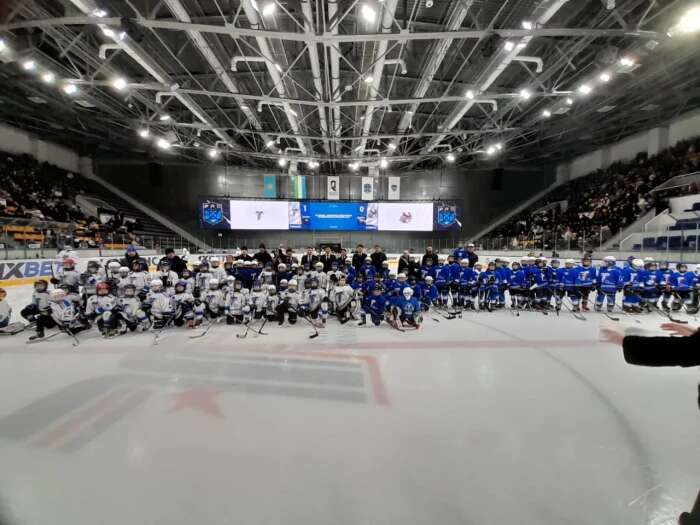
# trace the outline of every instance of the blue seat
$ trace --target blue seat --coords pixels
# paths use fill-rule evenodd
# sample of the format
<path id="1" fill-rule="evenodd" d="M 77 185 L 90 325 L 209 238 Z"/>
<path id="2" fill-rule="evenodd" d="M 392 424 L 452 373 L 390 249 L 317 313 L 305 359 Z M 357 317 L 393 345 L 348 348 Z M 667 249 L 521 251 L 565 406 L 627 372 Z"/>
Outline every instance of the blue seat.
<path id="1" fill-rule="evenodd" d="M 655 248 L 659 251 L 663 251 L 667 250 L 668 242 L 668 237 L 666 236 L 660 236 L 656 238 Z"/>
<path id="2" fill-rule="evenodd" d="M 692 251 L 696 251 L 696 250 L 698 246 L 698 236 L 696 235 L 692 235 L 685 237 L 685 238 L 683 242 L 683 249 L 685 250 Z"/>
<path id="3" fill-rule="evenodd" d="M 654 249 L 656 244 L 656 238 L 652 237 L 644 237 L 643 240 L 642 245 L 645 250 L 647 250 Z"/>
<path id="4" fill-rule="evenodd" d="M 682 240 L 681 236 L 669 236 L 668 239 L 668 248 L 671 250 L 680 250 L 681 248 L 681 240 Z"/>

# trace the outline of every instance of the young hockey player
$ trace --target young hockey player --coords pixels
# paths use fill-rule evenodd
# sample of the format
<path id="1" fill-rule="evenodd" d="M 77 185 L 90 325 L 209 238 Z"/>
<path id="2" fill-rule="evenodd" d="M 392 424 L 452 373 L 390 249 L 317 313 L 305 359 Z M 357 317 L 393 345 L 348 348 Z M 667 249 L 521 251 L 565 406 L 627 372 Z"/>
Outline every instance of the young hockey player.
<path id="1" fill-rule="evenodd" d="M 80 301 L 79 292 L 81 274 L 76 269 L 76 262 L 71 258 L 65 258 L 63 261 L 63 266 L 58 272 L 56 276 L 51 278 L 51 283 L 64 289 L 69 299 L 77 303 Z"/>
<path id="2" fill-rule="evenodd" d="M 117 335 L 117 323 L 119 319 L 117 315 L 118 306 L 116 297 L 110 291 L 109 285 L 105 282 L 97 283 L 97 293 L 88 300 L 85 313 L 90 322 L 96 322 L 99 330 L 103 337 L 112 337 Z"/>
<path id="3" fill-rule="evenodd" d="M 188 328 L 193 328 L 202 320 L 204 308 L 200 305 L 197 309 L 196 301 L 193 295 L 188 289 L 188 285 L 187 281 L 181 279 L 175 283 L 174 292 L 171 299 L 174 313 L 173 318 L 173 324 L 176 326 L 185 326 Z"/>
<path id="4" fill-rule="evenodd" d="M 604 302 L 607 300 L 607 309 L 608 313 L 612 312 L 616 303 L 616 293 L 622 289 L 623 285 L 621 270 L 616 265 L 616 259 L 612 256 L 606 256 L 604 259 L 604 265 L 597 274 L 597 293 L 595 307 L 596 312 L 602 311 Z"/>
<path id="5" fill-rule="evenodd" d="M 36 335 L 31 337 L 30 340 L 44 337 L 44 328 L 47 324 L 47 318 L 50 314 L 48 286 L 48 282 L 43 279 L 39 279 L 34 284 L 34 291 L 32 295 L 31 303 L 21 310 L 20 315 L 32 325 L 36 325 Z"/>
<path id="6" fill-rule="evenodd" d="M 432 277 L 428 275 L 422 283 L 418 283 L 417 286 L 419 290 L 419 294 L 414 292 L 414 296 L 420 301 L 423 310 L 427 311 L 431 306 L 435 304 L 439 296 L 437 288 L 433 283 L 434 281 Z"/>
<path id="7" fill-rule="evenodd" d="M 256 280 L 253 284 L 251 293 L 250 294 L 248 302 L 250 308 L 252 319 L 258 320 L 262 318 L 265 313 L 266 301 L 266 291 L 262 289 L 262 284 L 260 280 Z"/>
<path id="8" fill-rule="evenodd" d="M 131 281 L 129 268 L 125 266 L 121 266 L 119 269 L 119 277 L 116 284 L 117 293 L 117 297 L 124 297 L 124 288 L 128 285 L 132 284 Z"/>
<path id="9" fill-rule="evenodd" d="M 149 291 L 150 275 L 143 267 L 140 261 L 134 261 L 133 260 L 129 277 L 130 281 L 135 287 L 137 296 L 142 303 L 144 301 Z"/>
<path id="10" fill-rule="evenodd" d="M 559 271 L 558 281 L 560 282 L 562 293 L 561 299 L 568 297 L 571 301 L 574 312 L 580 312 L 581 308 L 580 309 L 581 296 L 577 287 L 577 282 L 579 269 L 575 267 L 576 263 L 574 259 L 569 258 L 565 262 L 565 267 Z M 557 303 L 561 305 L 561 300 Z"/>
<path id="11" fill-rule="evenodd" d="M 75 304 L 70 298 L 63 288 L 56 288 L 50 292 L 49 297 L 50 316 L 46 318 L 44 328 L 51 328 L 55 327 L 62 331 L 67 332 L 73 335 L 84 330 L 88 327 L 82 319 L 80 313 Z"/>
<path id="12" fill-rule="evenodd" d="M 233 289 L 228 292 L 225 299 L 226 324 L 242 324 L 244 321 L 244 315 L 245 311 L 249 311 L 248 302 L 248 297 L 243 292 L 242 287 L 242 283 L 240 280 L 236 280 L 233 285 Z"/>
<path id="13" fill-rule="evenodd" d="M 269 284 L 273 284 L 278 287 L 280 281 L 284 279 L 285 280 L 289 281 L 293 276 L 292 272 L 288 271 L 286 264 L 280 263 L 277 267 L 277 272 L 275 282 Z"/>
<path id="14" fill-rule="evenodd" d="M 193 292 L 193 296 L 197 299 L 204 293 L 209 289 L 209 282 L 213 277 L 209 270 L 209 263 L 206 261 L 201 261 L 199 265 L 199 269 L 194 278 L 195 280 L 195 284 Z"/>
<path id="15" fill-rule="evenodd" d="M 275 285 L 272 284 L 267 286 L 267 293 L 265 298 L 264 315 L 268 322 L 272 322 L 276 320 L 277 316 L 277 309 L 279 305 L 279 297 L 277 293 L 277 289 Z"/>
<path id="16" fill-rule="evenodd" d="M 153 279 L 150 283 L 150 288 L 145 301 L 142 303 L 145 310 L 149 315 L 153 328 L 158 329 L 164 328 L 174 317 L 172 297 L 164 290 L 163 284 L 160 279 Z"/>
<path id="17" fill-rule="evenodd" d="M 689 314 L 693 315 L 698 313 L 700 310 L 700 264 L 697 264 L 694 270 L 694 285 L 693 289 L 691 293 L 691 306 L 689 306 L 687 310 Z"/>
<path id="18" fill-rule="evenodd" d="M 353 303 L 355 296 L 354 290 L 348 285 L 344 276 L 339 279 L 338 283 L 333 290 L 332 301 L 335 313 L 340 323 L 344 324 L 350 319 L 347 317 L 351 315 L 354 305 Z"/>
<path id="19" fill-rule="evenodd" d="M 439 295 L 438 301 L 441 306 L 445 306 L 448 304 L 450 288 L 452 281 L 452 270 L 450 266 L 444 263 L 439 270 L 436 270 L 435 285 L 437 287 Z"/>
<path id="20" fill-rule="evenodd" d="M 581 299 L 581 307 L 583 311 L 589 311 L 588 303 L 590 294 L 596 282 L 596 271 L 592 264 L 590 257 L 586 256 L 582 258 L 582 262 L 578 269 L 576 283 L 577 289 Z"/>
<path id="21" fill-rule="evenodd" d="M 492 311 L 497 306 L 500 284 L 496 271 L 496 265 L 494 261 L 490 261 L 487 265 L 486 271 L 481 272 L 478 277 L 479 291 L 479 305 L 480 309 L 485 309 Z"/>
<path id="22" fill-rule="evenodd" d="M 385 315 L 387 305 L 385 296 L 383 295 L 384 289 L 382 285 L 376 285 L 372 291 L 371 295 L 368 299 L 365 306 L 362 311 L 361 315 L 361 319 L 358 325 L 365 325 L 367 315 L 369 315 L 372 322 L 375 326 L 379 326 Z"/>
<path id="23" fill-rule="evenodd" d="M 224 282 L 227 276 L 225 269 L 221 267 L 221 262 L 218 257 L 212 257 L 209 262 L 210 262 L 210 272 L 213 279 L 217 279 L 220 283 Z"/>
<path id="24" fill-rule="evenodd" d="M 373 265 L 370 257 L 366 257 L 358 270 L 357 274 L 364 274 L 365 281 L 369 281 L 373 280 L 376 271 Z"/>
<path id="25" fill-rule="evenodd" d="M 313 320 L 319 319 L 325 325 L 328 315 L 328 300 L 325 290 L 320 288 L 317 280 L 312 278 L 307 283 L 308 287 L 304 291 L 302 295 L 301 306 L 303 311 Z"/>
<path id="26" fill-rule="evenodd" d="M 225 299 L 224 293 L 220 289 L 219 279 L 213 278 L 208 281 L 208 289 L 203 294 L 201 298 L 203 307 L 203 314 L 210 322 L 214 320 L 224 313 L 225 303 L 224 299 Z"/>
<path id="27" fill-rule="evenodd" d="M 621 277 L 623 289 L 623 310 L 628 313 L 641 313 L 639 282 L 637 276 L 639 271 L 643 270 L 644 264 L 643 260 L 633 258 L 621 272 Z"/>
<path id="28" fill-rule="evenodd" d="M 0 288 L 0 330 L 3 330 L 9 326 L 12 314 L 12 310 L 9 304 L 6 300 L 7 294 L 4 289 Z"/>
<path id="29" fill-rule="evenodd" d="M 186 283 L 186 292 L 192 294 L 195 286 L 195 281 L 191 271 L 187 268 L 184 268 L 181 273 L 181 276 L 179 280 Z"/>
<path id="30" fill-rule="evenodd" d="M 80 285 L 82 286 L 81 307 L 84 309 L 90 296 L 96 295 L 96 287 L 97 283 L 103 281 L 105 277 L 104 273 L 100 268 L 99 261 L 95 260 L 88 261 L 86 271 L 80 275 Z"/>
<path id="31" fill-rule="evenodd" d="M 298 309 L 301 298 L 301 296 L 298 290 L 298 285 L 296 279 L 291 279 L 288 283 L 286 289 L 280 290 L 279 297 L 279 303 L 277 307 L 278 323 L 280 325 L 284 324 L 286 314 L 289 324 L 293 325 L 296 323 L 298 315 Z"/>
<path id="32" fill-rule="evenodd" d="M 498 308 L 505 308 L 506 301 L 505 294 L 508 288 L 512 273 L 510 266 L 510 261 L 507 259 L 501 258 L 503 259 L 497 259 L 497 263 L 496 274 L 499 280 Z"/>
<path id="33" fill-rule="evenodd" d="M 176 272 L 172 271 L 170 265 L 169 261 L 167 259 L 159 261 L 157 271 L 153 274 L 152 279 L 159 279 L 163 283 L 163 287 L 167 293 L 172 293 L 175 284 L 179 279 Z"/>
<path id="34" fill-rule="evenodd" d="M 687 265 L 683 263 L 678 263 L 672 279 L 672 310 L 679 311 L 684 305 L 690 314 L 692 306 L 692 293 L 694 289 L 696 277 L 694 273 L 689 271 Z"/>
<path id="35" fill-rule="evenodd" d="M 413 290 L 410 288 L 405 288 L 400 299 L 395 305 L 393 309 L 393 320 L 399 328 L 405 325 L 411 326 L 416 329 L 420 327 L 422 320 L 421 308 L 417 300 L 413 296 Z"/>
<path id="36" fill-rule="evenodd" d="M 644 269 L 638 272 L 637 276 L 639 293 L 642 301 L 642 308 L 650 312 L 655 309 L 659 299 L 661 291 L 658 285 L 658 268 L 656 262 L 651 258 L 645 258 L 644 263 Z"/>
<path id="37" fill-rule="evenodd" d="M 146 331 L 151 326 L 148 318 L 142 308 L 141 302 L 136 294 L 136 287 L 131 283 L 124 285 L 123 292 L 123 296 L 118 299 L 118 307 L 117 312 L 120 320 L 119 331 L 123 335 L 127 330 L 134 331 L 138 328 L 141 331 Z"/>
<path id="38" fill-rule="evenodd" d="M 661 304 L 663 309 L 666 311 L 670 311 L 670 304 L 673 298 L 672 281 L 675 272 L 671 269 L 668 261 L 664 261 L 659 264 L 659 268 L 656 273 L 657 286 L 659 287 L 659 291 L 662 298 Z"/>

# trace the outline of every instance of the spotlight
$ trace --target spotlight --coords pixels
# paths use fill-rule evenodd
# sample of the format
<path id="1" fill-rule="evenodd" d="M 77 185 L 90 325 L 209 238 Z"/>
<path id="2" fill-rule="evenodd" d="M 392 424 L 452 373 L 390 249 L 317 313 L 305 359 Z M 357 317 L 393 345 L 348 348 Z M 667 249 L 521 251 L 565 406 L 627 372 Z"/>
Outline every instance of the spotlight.
<path id="1" fill-rule="evenodd" d="M 48 84 L 54 83 L 55 79 L 55 75 L 51 72 L 44 72 L 41 77 L 44 82 Z"/>
<path id="2" fill-rule="evenodd" d="M 271 149 L 275 144 L 275 142 L 274 140 L 270 140 L 265 144 L 266 146 L 266 147 Z"/>
<path id="3" fill-rule="evenodd" d="M 165 150 L 166 150 L 170 149 L 171 145 L 168 141 L 163 138 L 159 138 L 156 143 L 159 148 Z"/>
<path id="4" fill-rule="evenodd" d="M 373 76 L 369 75 L 365 77 L 363 79 L 366 84 L 370 84 L 374 81 Z"/>
<path id="5" fill-rule="evenodd" d="M 36 66 L 36 64 L 34 60 L 27 60 L 22 63 L 22 68 L 27 71 L 31 71 L 35 70 Z"/>
<path id="6" fill-rule="evenodd" d="M 109 37 L 112 37 L 112 39 L 115 35 L 114 31 L 109 27 L 107 26 L 103 26 L 102 29 L 103 34 Z"/>
<path id="7" fill-rule="evenodd" d="M 297 117 L 298 115 L 298 113 L 294 110 L 290 108 L 289 111 L 293 116 Z"/>
<path id="8" fill-rule="evenodd" d="M 679 32 L 684 33 L 689 33 L 696 32 L 700 30 L 700 7 L 695 7 L 690 9 L 682 16 L 677 25 L 676 28 Z"/>
<path id="9" fill-rule="evenodd" d="M 587 84 L 581 84 L 583 85 L 579 86 L 578 90 L 581 94 L 586 95 L 590 94 L 592 91 L 592 87 Z"/>
<path id="10" fill-rule="evenodd" d="M 393 143 L 389 143 L 388 148 L 392 151 L 394 151 L 397 147 L 397 145 L 396 144 L 392 142 Z"/>
<path id="11" fill-rule="evenodd" d="M 529 90 L 525 89 L 521 89 L 519 93 L 520 97 L 524 100 L 527 100 L 531 98 L 531 94 Z"/>
<path id="12" fill-rule="evenodd" d="M 144 139 L 149 137 L 150 136 L 150 132 L 148 128 L 143 128 L 138 131 L 139 136 Z"/>
<path id="13" fill-rule="evenodd" d="M 380 168 L 385 169 L 388 167 L 388 161 L 385 159 L 381 159 L 380 162 Z"/>
<path id="14" fill-rule="evenodd" d="M 523 21 L 522 22 L 522 28 L 526 30 L 532 30 L 533 28 L 533 23 L 530 21 L 525 20 Z"/>
<path id="15" fill-rule="evenodd" d="M 4 51 L 7 47 L 7 46 L 4 40 L 0 38 L 0 52 Z"/>
<path id="16" fill-rule="evenodd" d="M 350 163 L 349 166 L 352 171 L 356 171 L 358 169 L 359 165 L 358 163 L 354 162 L 355 163 Z"/>
<path id="17" fill-rule="evenodd" d="M 214 159 L 218 157 L 219 153 L 218 149 L 214 148 L 210 148 L 208 151 L 208 156 L 212 159 Z"/>
<path id="18" fill-rule="evenodd" d="M 573 99 L 571 97 L 567 97 L 565 100 L 565 103 L 568 105 L 573 105 Z"/>
<path id="19" fill-rule="evenodd" d="M 488 155 L 492 155 L 494 154 L 496 150 L 494 146 L 489 146 L 486 151 L 486 152 Z"/>
<path id="20" fill-rule="evenodd" d="M 123 41 L 127 36 L 127 32 L 122 30 L 118 34 L 118 38 Z"/>
<path id="21" fill-rule="evenodd" d="M 446 157 L 447 162 L 451 163 L 455 161 L 455 157 L 453 153 L 448 153 Z"/>
<path id="22" fill-rule="evenodd" d="M 500 151 L 504 148 L 503 147 L 502 143 L 498 142 L 500 143 L 496 143 L 495 146 L 496 150 Z"/>
<path id="23" fill-rule="evenodd" d="M 107 13 L 104 9 L 96 8 L 92 10 L 91 15 L 95 17 L 102 18 L 107 17 Z"/>
<path id="24" fill-rule="evenodd" d="M 276 10 L 276 3 L 273 1 L 268 1 L 263 7 L 262 12 L 263 16 L 270 16 L 274 14 Z"/>
<path id="25" fill-rule="evenodd" d="M 607 83 L 611 78 L 610 74 L 606 72 L 599 74 L 599 80 L 602 82 Z"/>
<path id="26" fill-rule="evenodd" d="M 551 116 L 551 111 L 547 109 L 545 109 L 544 111 L 543 109 L 542 116 L 546 118 L 552 117 Z"/>
<path id="27" fill-rule="evenodd" d="M 465 97 L 470 100 L 473 100 L 475 97 L 475 95 L 473 91 L 471 90 L 467 90 L 466 94 L 465 92 Z"/>
<path id="28" fill-rule="evenodd" d="M 504 49 L 509 52 L 513 50 L 515 46 L 515 44 L 511 41 L 506 41 L 506 43 L 504 45 Z"/>
<path id="29" fill-rule="evenodd" d="M 362 4 L 360 11 L 363 18 L 369 23 L 374 23 L 376 20 L 377 13 L 370 5 L 366 4 Z"/>
<path id="30" fill-rule="evenodd" d="M 282 73 L 283 72 L 283 68 L 278 63 L 274 63 L 274 67 L 276 68 L 278 72 Z"/>
<path id="31" fill-rule="evenodd" d="M 622 57 L 620 60 L 620 64 L 625 67 L 629 67 L 633 65 L 634 65 L 634 61 L 632 58 L 628 57 Z"/>
<path id="32" fill-rule="evenodd" d="M 281 158 L 278 160 L 278 164 L 280 167 L 284 167 L 286 165 L 287 161 L 285 158 Z"/>
<path id="33" fill-rule="evenodd" d="M 113 78 L 112 85 L 116 90 L 120 91 L 124 90 L 127 86 L 128 84 L 125 78 L 121 77 L 118 77 L 114 79 Z"/>
<path id="34" fill-rule="evenodd" d="M 526 43 L 522 42 L 521 42 L 516 45 L 516 47 L 519 51 L 520 50 L 524 49 L 527 45 Z"/>
<path id="35" fill-rule="evenodd" d="M 169 121 L 171 117 L 167 114 L 162 114 L 159 116 L 159 120 L 165 122 L 165 121 Z"/>
<path id="36" fill-rule="evenodd" d="M 77 93 L 78 89 L 74 84 L 65 84 L 62 88 L 63 91 L 68 95 L 72 95 L 76 93 Z"/>
<path id="37" fill-rule="evenodd" d="M 433 0 L 426 0 L 425 4 L 426 8 L 432 8 L 434 4 Z"/>

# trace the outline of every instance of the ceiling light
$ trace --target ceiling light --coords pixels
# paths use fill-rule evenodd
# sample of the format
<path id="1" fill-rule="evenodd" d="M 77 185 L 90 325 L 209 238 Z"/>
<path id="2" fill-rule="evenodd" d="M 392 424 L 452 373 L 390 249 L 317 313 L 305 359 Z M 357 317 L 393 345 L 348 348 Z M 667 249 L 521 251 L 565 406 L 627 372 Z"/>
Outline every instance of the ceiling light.
<path id="1" fill-rule="evenodd" d="M 634 61 L 632 58 L 628 57 L 623 57 L 620 59 L 620 63 L 622 66 L 629 67 L 633 65 L 634 65 Z"/>
<path id="2" fill-rule="evenodd" d="M 385 159 L 381 159 L 380 162 L 380 168 L 384 169 L 388 167 L 388 161 Z"/>
<path id="3" fill-rule="evenodd" d="M 116 77 L 112 82 L 112 86 L 119 91 L 121 91 L 125 89 L 126 88 L 128 84 L 125 78 L 121 77 Z"/>
<path id="4" fill-rule="evenodd" d="M 273 1 L 268 1 L 263 7 L 262 12 L 263 16 L 269 16 L 273 15 L 276 10 L 276 3 Z"/>
<path id="5" fill-rule="evenodd" d="M 533 23 L 530 21 L 525 20 L 523 21 L 522 22 L 522 28 L 526 30 L 532 30 L 533 28 Z"/>
<path id="6" fill-rule="evenodd" d="M 104 9 L 96 8 L 92 10 L 91 15 L 95 17 L 102 18 L 107 17 L 107 13 Z"/>
<path id="7" fill-rule="evenodd" d="M 492 155 L 494 154 L 496 150 L 494 146 L 489 146 L 486 151 L 486 152 L 488 155 Z"/>
<path id="8" fill-rule="evenodd" d="M 500 143 L 496 143 L 495 146 L 496 150 L 500 151 L 504 148 L 503 147 L 502 143 L 498 142 Z"/>
<path id="9" fill-rule="evenodd" d="M 531 94 L 529 90 L 525 89 L 521 89 L 519 93 L 520 97 L 524 100 L 527 100 L 531 98 Z"/>
<path id="10" fill-rule="evenodd" d="M 505 45 L 504 46 L 505 50 L 509 52 L 513 50 L 515 46 L 515 44 L 511 41 L 506 41 Z"/>
<path id="11" fill-rule="evenodd" d="M 377 14 L 375 10 L 371 6 L 367 4 L 362 4 L 360 11 L 363 18 L 369 23 L 375 23 Z"/>
<path id="12" fill-rule="evenodd" d="M 572 105 L 573 103 L 573 99 L 571 97 L 567 97 L 565 100 L 565 103 L 568 105 Z"/>
<path id="13" fill-rule="evenodd" d="M 118 35 L 119 40 L 124 40 L 127 36 L 127 32 L 122 30 L 122 31 L 119 32 Z"/>
<path id="14" fill-rule="evenodd" d="M 284 167 L 286 165 L 287 161 L 285 158 L 281 158 L 278 160 L 278 164 L 280 167 Z"/>
<path id="15" fill-rule="evenodd" d="M 448 153 L 446 157 L 447 162 L 451 162 L 450 163 L 455 161 L 455 155 L 452 153 Z"/>
<path id="16" fill-rule="evenodd" d="M 35 61 L 31 60 L 27 60 L 22 63 L 22 65 L 23 69 L 27 71 L 31 71 L 35 69 L 36 65 Z"/>
<path id="17" fill-rule="evenodd" d="M 467 90 L 466 94 L 465 92 L 465 97 L 468 99 L 473 100 L 475 97 L 475 95 L 473 91 L 471 90 Z"/>
<path id="18" fill-rule="evenodd" d="M 165 150 L 170 149 L 171 145 L 168 141 L 163 138 L 159 138 L 156 143 L 159 148 Z"/>
<path id="19" fill-rule="evenodd" d="M 147 138 L 150 136 L 150 132 L 149 129 L 145 128 L 143 128 L 139 130 L 138 133 L 141 138 Z"/>
<path id="20" fill-rule="evenodd" d="M 217 158 L 219 154 L 219 150 L 215 148 L 210 148 L 207 153 L 209 157 L 213 159 Z"/>
<path id="21" fill-rule="evenodd" d="M 527 45 L 525 42 L 519 42 L 516 46 L 517 49 L 520 50 L 524 49 Z"/>
<path id="22" fill-rule="evenodd" d="M 275 145 L 275 141 L 271 139 L 265 144 L 267 148 L 271 148 L 270 149 Z"/>
<path id="23" fill-rule="evenodd" d="M 296 117 L 297 115 L 298 117 L 298 113 L 294 110 L 290 108 L 289 111 L 292 115 Z"/>
<path id="24" fill-rule="evenodd" d="M 72 95 L 76 93 L 77 93 L 78 89 L 76 85 L 72 84 L 65 84 L 62 88 L 65 94 Z"/>
<path id="25" fill-rule="evenodd" d="M 169 121 L 171 117 L 167 114 L 162 114 L 159 116 L 159 120 L 165 122 L 165 121 Z"/>
<path id="26" fill-rule="evenodd" d="M 374 81 L 373 76 L 369 75 L 365 77 L 363 79 L 365 83 L 370 84 Z"/>
<path id="27" fill-rule="evenodd" d="M 105 25 L 102 29 L 103 34 L 109 37 L 114 37 L 115 33 L 114 32 L 110 27 L 106 26 Z"/>
<path id="28" fill-rule="evenodd" d="M 53 83 L 55 79 L 55 75 L 51 72 L 44 72 L 41 77 L 44 82 L 48 84 L 49 84 Z"/>
<path id="29" fill-rule="evenodd" d="M 587 84 L 581 84 L 583 85 L 579 86 L 578 90 L 581 94 L 586 95 L 590 94 L 592 91 L 592 87 Z"/>
<path id="30" fill-rule="evenodd" d="M 349 166 L 351 170 L 355 171 L 357 170 L 359 166 L 358 163 L 354 162 L 355 163 L 350 163 Z"/>
<path id="31" fill-rule="evenodd" d="M 599 74 L 599 79 L 600 81 L 605 83 L 608 82 L 611 78 L 610 74 L 606 72 Z"/>
<path id="32" fill-rule="evenodd" d="M 551 111 L 547 109 L 545 109 L 544 111 L 543 109 L 542 116 L 546 118 L 552 117 L 551 116 Z"/>
<path id="33" fill-rule="evenodd" d="M 680 19 L 676 27 L 677 30 L 682 33 L 687 33 L 696 32 L 700 30 L 700 7 L 693 7 L 686 12 Z"/>
<path id="34" fill-rule="evenodd" d="M 279 73 L 283 72 L 283 70 L 279 63 L 274 63 L 274 67 L 276 68 Z"/>
<path id="35" fill-rule="evenodd" d="M 394 150 L 398 147 L 397 146 L 395 143 L 389 143 L 388 148 L 393 151 Z"/>
<path id="36" fill-rule="evenodd" d="M 2 40 L 0 37 L 0 52 L 4 51 L 7 47 L 5 42 L 3 38 Z"/>

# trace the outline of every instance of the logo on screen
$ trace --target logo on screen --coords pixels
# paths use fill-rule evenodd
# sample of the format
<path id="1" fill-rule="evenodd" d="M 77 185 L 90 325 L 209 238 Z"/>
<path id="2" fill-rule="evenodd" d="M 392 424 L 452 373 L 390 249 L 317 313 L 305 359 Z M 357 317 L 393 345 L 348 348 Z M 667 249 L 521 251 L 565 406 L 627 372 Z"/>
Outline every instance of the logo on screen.
<path id="1" fill-rule="evenodd" d="M 264 212 L 265 211 L 259 210 L 257 211 L 255 211 L 257 218 L 258 221 L 260 221 Z"/>
<path id="2" fill-rule="evenodd" d="M 402 212 L 399 218 L 400 222 L 404 224 L 407 224 L 411 222 L 413 217 L 410 211 L 405 211 L 403 212 Z"/>
<path id="3" fill-rule="evenodd" d="M 372 184 L 368 183 L 367 183 L 363 185 L 363 192 L 366 193 L 371 193 L 372 191 Z"/>
<path id="4" fill-rule="evenodd" d="M 203 221 L 211 225 L 215 225 L 219 224 L 224 221 L 223 205 L 220 203 L 212 201 L 207 201 L 203 203 Z"/>
<path id="5" fill-rule="evenodd" d="M 398 185 L 394 184 L 392 184 L 390 188 L 392 192 L 396 192 L 398 188 Z"/>
<path id="6" fill-rule="evenodd" d="M 453 225 L 456 221 L 456 212 L 454 206 L 443 206 L 438 210 L 437 219 L 438 224 L 442 227 L 448 227 Z"/>

